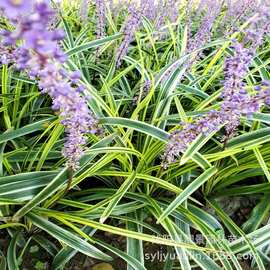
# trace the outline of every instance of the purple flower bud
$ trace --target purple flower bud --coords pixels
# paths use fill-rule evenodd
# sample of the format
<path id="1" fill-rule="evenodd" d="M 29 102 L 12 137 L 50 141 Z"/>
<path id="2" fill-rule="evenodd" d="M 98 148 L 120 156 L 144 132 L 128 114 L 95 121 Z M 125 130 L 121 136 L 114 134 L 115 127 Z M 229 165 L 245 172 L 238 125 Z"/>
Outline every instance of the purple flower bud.
<path id="1" fill-rule="evenodd" d="M 64 39 L 65 35 L 64 31 L 61 29 L 59 30 L 55 30 L 52 34 L 52 40 L 56 41 L 60 41 L 60 40 Z"/>
<path id="2" fill-rule="evenodd" d="M 266 105 L 270 105 L 270 97 L 269 97 L 265 99 L 265 103 Z"/>
<path id="3" fill-rule="evenodd" d="M 78 82 L 81 78 L 81 73 L 78 69 L 77 71 L 72 72 L 70 76 L 70 78 L 73 84 L 74 82 L 74 84 L 78 83 Z"/>
<path id="4" fill-rule="evenodd" d="M 79 93 L 83 93 L 85 91 L 85 87 L 83 85 L 79 85 L 76 89 L 77 92 Z"/>

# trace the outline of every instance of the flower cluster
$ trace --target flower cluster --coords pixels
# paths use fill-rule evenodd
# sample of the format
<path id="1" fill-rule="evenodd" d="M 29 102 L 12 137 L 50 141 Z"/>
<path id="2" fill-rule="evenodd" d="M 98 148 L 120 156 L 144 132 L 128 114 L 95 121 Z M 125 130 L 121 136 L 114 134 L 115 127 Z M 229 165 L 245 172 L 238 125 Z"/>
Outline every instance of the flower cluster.
<path id="1" fill-rule="evenodd" d="M 130 4 L 129 9 L 129 15 L 125 24 L 122 31 L 124 37 L 122 42 L 117 50 L 116 55 L 116 63 L 117 67 L 119 67 L 124 56 L 127 54 L 129 45 L 132 40 L 134 37 L 136 31 L 140 25 L 142 18 L 143 13 L 142 13 L 140 9 L 137 8 L 135 4 Z"/>
<path id="2" fill-rule="evenodd" d="M 163 156 L 163 166 L 166 168 L 169 164 L 174 162 L 180 154 L 184 152 L 188 145 L 201 133 L 206 136 L 212 132 L 218 131 L 223 125 L 225 129 L 224 144 L 230 138 L 235 135 L 237 127 L 239 126 L 241 116 L 246 115 L 249 119 L 254 113 L 260 110 L 261 106 L 270 104 L 270 82 L 263 82 L 262 86 L 256 86 L 255 89 L 258 92 L 254 95 L 249 95 L 246 90 L 246 86 L 244 79 L 248 72 L 251 61 L 255 55 L 256 47 L 262 43 L 263 35 L 269 28 L 269 12 L 264 11 L 264 18 L 260 17 L 254 21 L 246 32 L 246 36 L 242 44 L 233 39 L 233 46 L 234 54 L 225 60 L 225 78 L 223 84 L 224 88 L 221 96 L 223 99 L 219 110 L 214 110 L 209 112 L 205 115 L 196 119 L 191 123 L 181 123 L 182 129 L 174 131 L 171 135 Z M 254 33 L 252 36 L 250 33 Z"/>
<path id="3" fill-rule="evenodd" d="M 237 22 L 238 20 L 242 21 L 241 20 L 245 19 L 245 17 L 257 11 L 257 9 L 261 3 L 257 0 L 237 0 L 239 1 L 226 0 L 225 3 L 225 4 L 227 8 L 225 16 L 225 21 L 232 22 Z"/>
<path id="4" fill-rule="evenodd" d="M 206 43 L 210 40 L 212 27 L 216 19 L 220 12 L 221 6 L 220 1 L 215 0 L 208 3 L 207 4 L 207 9 L 206 13 L 203 18 L 199 28 L 194 37 L 189 40 L 188 48 L 188 52 L 192 52 L 197 49 L 200 48 Z M 206 3 L 203 4 L 203 5 L 198 8 L 198 11 L 202 9 Z"/>
<path id="5" fill-rule="evenodd" d="M 121 4 L 117 5 L 128 8 L 128 17 L 123 27 L 122 32 L 124 36 L 123 40 L 118 49 L 116 56 L 116 60 L 117 66 L 120 66 L 122 58 L 127 54 L 128 47 L 140 25 L 142 21 L 143 16 L 149 20 L 155 23 L 156 28 L 158 29 L 165 23 L 167 18 L 170 22 L 175 22 L 178 17 L 179 11 L 179 1 L 175 0 L 166 0 L 168 1 L 161 0 L 157 1 L 151 0 L 141 0 L 138 6 L 135 1 L 126 3 L 125 1 L 120 1 Z M 158 34 L 157 37 L 163 36 L 163 34 Z M 119 11 L 116 7 L 115 10 Z"/>
<path id="6" fill-rule="evenodd" d="M 167 143 L 165 151 L 162 157 L 163 162 L 162 166 L 166 169 L 169 164 L 176 162 L 178 156 L 183 153 L 189 144 L 196 139 L 199 134 L 207 135 L 213 131 L 217 131 L 223 123 L 221 118 L 220 120 L 220 115 L 219 111 L 212 110 L 205 116 L 196 120 L 192 123 L 180 123 L 181 129 L 174 130 L 170 135 L 169 142 Z"/>
<path id="7" fill-rule="evenodd" d="M 13 47 L 8 47 L 1 43 L 0 44 L 0 64 L 7 65 L 13 62 L 15 57 L 15 52 Z"/>
<path id="8" fill-rule="evenodd" d="M 191 7 L 192 1 L 189 1 L 186 7 L 186 15 L 187 21 L 186 21 L 188 32 L 189 30 L 188 37 L 188 42 L 187 46 L 186 53 L 191 54 L 184 65 L 186 70 L 189 70 L 198 57 L 202 57 L 202 52 L 198 53 L 197 54 L 196 50 L 201 48 L 210 40 L 211 36 L 211 31 L 216 18 L 220 14 L 221 5 L 220 1 L 216 0 L 211 1 L 209 0 L 202 0 L 199 4 L 197 9 L 197 13 L 202 13 L 203 9 L 206 9 L 206 13 L 204 15 L 199 28 L 195 35 L 192 38 L 191 31 Z M 171 65 L 162 78 L 162 82 L 166 81 L 171 77 L 172 71 L 179 67 L 178 61 L 177 61 Z"/>
<path id="9" fill-rule="evenodd" d="M 224 86 L 222 94 L 223 102 L 221 106 L 221 110 L 223 114 L 224 121 L 228 122 L 225 127 L 227 139 L 233 136 L 238 125 L 239 125 L 240 119 L 241 113 L 242 115 L 241 104 L 247 102 L 248 97 L 243 79 L 246 75 L 248 71 L 248 68 L 253 57 L 253 54 L 240 43 L 236 42 L 232 48 L 234 51 L 234 56 L 229 58 L 225 59 L 225 75 Z"/>
<path id="10" fill-rule="evenodd" d="M 15 19 L 20 15 L 29 13 L 29 9 L 31 11 L 32 6 L 34 1 L 32 0 L 27 1 L 19 0 L 4 0 L 0 2 L 0 9 L 6 10 L 5 11 L 5 15 L 11 19 Z"/>
<path id="11" fill-rule="evenodd" d="M 179 8 L 181 1 L 177 0 L 143 0 L 137 1 L 121 0 L 114 2 L 110 0 L 110 9 L 113 10 L 114 15 L 117 16 L 117 15 L 121 9 L 130 9 L 130 7 L 136 5 L 138 10 L 148 19 L 155 23 L 156 28 L 158 29 L 164 24 L 166 19 L 172 22 L 175 22 L 178 16 Z"/>
<path id="12" fill-rule="evenodd" d="M 105 37 L 106 34 L 105 33 L 106 13 L 106 9 L 105 2 L 104 0 L 95 0 L 96 11 L 97 23 L 97 30 L 96 32 L 97 38 L 101 38 Z"/>
<path id="13" fill-rule="evenodd" d="M 252 47 L 250 48 L 254 51 L 255 51 L 257 47 L 261 45 L 264 41 L 264 36 L 270 32 L 270 2 L 268 5 L 258 10 L 257 16 L 254 17 L 249 28 L 246 30 L 245 43 L 251 43 Z"/>
<path id="14" fill-rule="evenodd" d="M 260 7 L 263 7 L 263 4 L 261 0 L 237 0 L 239 1 L 226 0 L 224 3 L 225 10 L 223 18 L 219 26 L 219 30 L 224 33 L 225 37 L 231 35 L 234 31 L 238 31 L 239 30 L 239 26 L 241 25 L 259 11 Z"/>
<path id="15" fill-rule="evenodd" d="M 179 7 L 180 3 L 176 0 L 170 0 L 163 2 L 165 1 L 160 0 L 156 5 L 154 3 L 152 10 L 152 14 L 153 12 L 156 16 L 156 26 L 158 30 L 164 23 L 167 18 L 170 22 L 174 22 L 177 20 L 179 13 Z"/>
<path id="16" fill-rule="evenodd" d="M 83 147 L 86 142 L 86 133 L 97 133 L 97 121 L 89 109 L 85 101 L 81 96 L 81 93 L 84 89 L 80 82 L 81 75 L 79 71 L 69 72 L 62 67 L 66 57 L 59 47 L 58 42 L 63 39 L 64 33 L 59 30 L 48 30 L 47 27 L 53 14 L 53 11 L 46 2 L 38 2 L 5 0 L 1 2 L 0 7 L 4 9 L 6 16 L 15 21 L 15 30 L 11 32 L 7 31 L 2 32 L 3 39 L 2 46 L 7 48 L 16 46 L 17 41 L 23 41 L 23 45 L 17 48 L 13 52 L 13 59 L 18 69 L 27 71 L 30 77 L 38 80 L 38 84 L 43 93 L 47 93 L 52 99 L 52 109 L 59 111 L 61 122 L 65 127 L 67 137 L 63 153 L 67 160 L 67 166 L 73 170 L 77 168 L 79 159 L 83 154 Z M 15 11 L 16 17 L 14 17 L 14 13 L 10 16 L 11 12 Z M 25 16 L 25 10 L 30 14 Z"/>
<path id="17" fill-rule="evenodd" d="M 153 10 L 156 12 L 152 12 L 155 14 L 156 18 L 155 25 L 156 23 L 156 28 L 158 29 L 162 26 L 165 21 L 167 13 L 165 12 L 163 12 L 166 6 L 166 3 L 164 4 L 163 0 L 159 0 L 156 6 L 156 9 Z"/>
<path id="18" fill-rule="evenodd" d="M 154 20 L 155 18 L 155 10 L 152 9 L 155 7 L 155 1 L 153 0 L 141 0 L 140 3 L 140 9 L 143 15 L 150 20 Z"/>
<path id="19" fill-rule="evenodd" d="M 89 0 L 81 0 L 79 14 L 82 21 L 82 22 L 86 23 L 84 22 L 87 22 L 88 16 L 88 8 Z"/>

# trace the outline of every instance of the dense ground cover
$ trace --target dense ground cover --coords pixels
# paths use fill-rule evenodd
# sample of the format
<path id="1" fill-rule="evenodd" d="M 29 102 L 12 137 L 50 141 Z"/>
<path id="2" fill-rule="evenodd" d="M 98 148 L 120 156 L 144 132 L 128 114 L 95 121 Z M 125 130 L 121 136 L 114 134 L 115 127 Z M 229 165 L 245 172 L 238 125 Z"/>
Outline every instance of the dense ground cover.
<path id="1" fill-rule="evenodd" d="M 100 262 L 107 262 L 117 269 L 185 269 L 270 269 L 270 225 L 269 221 L 270 199 L 270 150 L 270 118 L 269 114 L 270 96 L 269 53 L 270 8 L 269 1 L 241 0 L 209 1 L 143 1 L 139 2 L 121 1 L 51 1 L 1 0 L 0 37 L 1 88 L 0 103 L 0 269 L 88 269 Z"/>

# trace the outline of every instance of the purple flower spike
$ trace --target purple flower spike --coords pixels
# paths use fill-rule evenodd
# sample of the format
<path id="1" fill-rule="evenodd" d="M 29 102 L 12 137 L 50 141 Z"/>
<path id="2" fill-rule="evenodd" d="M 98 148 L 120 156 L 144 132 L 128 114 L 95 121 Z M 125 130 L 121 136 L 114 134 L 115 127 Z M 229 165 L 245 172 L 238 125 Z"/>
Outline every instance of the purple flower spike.
<path id="1" fill-rule="evenodd" d="M 106 14 L 106 10 L 105 1 L 103 0 L 95 0 L 96 9 L 97 23 L 97 28 L 96 35 L 97 33 L 97 38 L 102 38 L 106 36 L 105 30 Z"/>
<path id="2" fill-rule="evenodd" d="M 89 0 L 81 0 L 80 7 L 80 17 L 83 23 L 84 21 L 84 23 L 87 22 L 88 16 L 88 8 Z"/>
<path id="3" fill-rule="evenodd" d="M 116 55 L 116 66 L 119 67 L 123 58 L 127 53 L 128 51 L 128 47 L 130 43 L 134 37 L 136 31 L 140 25 L 140 24 L 142 20 L 142 12 L 136 8 L 135 4 L 130 4 L 129 9 L 129 15 L 122 31 L 124 35 L 124 36 L 123 40 L 118 49 Z"/>
<path id="4" fill-rule="evenodd" d="M 58 30 L 49 31 L 48 28 L 53 11 L 46 2 L 39 2 L 34 5 L 32 13 L 28 16 L 22 13 L 17 21 L 15 32 L 4 32 L 4 40 L 12 41 L 11 44 L 14 44 L 18 41 L 24 41 L 24 45 L 17 48 L 7 47 L 0 43 L 0 60 L 4 65 L 13 61 L 20 70 L 26 70 L 31 78 L 38 80 L 38 84 L 43 94 L 48 94 L 52 99 L 52 109 L 59 111 L 61 122 L 65 127 L 66 135 L 66 142 L 64 146 L 63 154 L 67 159 L 67 166 L 73 171 L 77 169 L 79 165 L 79 161 L 84 152 L 84 146 L 87 142 L 86 133 L 94 134 L 98 132 L 98 122 L 91 111 L 90 111 L 84 98 L 80 95 L 84 90 L 84 86 L 80 84 L 81 74 L 78 70 L 71 73 L 61 67 L 67 58 L 58 45 L 58 41 L 63 38 L 63 32 Z M 24 6 L 17 5 L 18 11 L 23 10 Z M 9 6 L 4 6 L 4 10 L 7 12 Z M 1 4 L 3 8 L 3 3 L 13 2 L 11 1 L 5 1 Z M 20 3 L 20 1 L 12 1 L 15 3 Z M 29 1 L 22 1 L 29 3 Z"/>
<path id="5" fill-rule="evenodd" d="M 255 95 L 251 96 L 247 93 L 244 80 L 249 71 L 249 67 L 253 58 L 256 54 L 256 49 L 263 41 L 263 36 L 269 27 L 269 9 L 262 11 L 263 16 L 258 17 L 246 32 L 246 36 L 242 44 L 234 40 L 232 48 L 235 51 L 233 55 L 225 59 L 225 78 L 223 82 L 223 91 L 221 96 L 223 99 L 219 110 L 211 111 L 205 115 L 196 119 L 193 123 L 181 123 L 182 128 L 174 131 L 171 135 L 168 143 L 167 143 L 163 157 L 163 167 L 167 168 L 169 164 L 175 162 L 179 155 L 184 152 L 190 143 L 197 138 L 198 135 L 202 134 L 206 136 L 212 132 L 217 131 L 223 126 L 225 127 L 225 135 L 223 140 L 225 147 L 227 141 L 236 134 L 236 130 L 240 123 L 241 116 L 245 116 L 249 119 L 252 119 L 253 114 L 259 111 L 263 105 L 270 105 L 270 81 L 263 81 L 261 86 L 255 86 L 254 90 L 258 91 Z M 258 26 L 260 24 L 260 30 Z"/>
<path id="6" fill-rule="evenodd" d="M 11 19 L 14 19 L 20 15 L 28 13 L 32 10 L 33 2 L 33 0 L 1 0 L 0 3 L 0 8 L 4 10 L 6 16 Z"/>
<path id="7" fill-rule="evenodd" d="M 205 15 L 197 32 L 193 38 L 189 40 L 188 49 L 188 53 L 192 52 L 197 49 L 202 47 L 206 43 L 210 40 L 212 33 L 211 34 L 212 27 L 215 21 L 215 20 L 220 13 L 221 5 L 218 0 L 214 0 L 210 2 L 212 3 L 208 3 L 208 7 Z"/>

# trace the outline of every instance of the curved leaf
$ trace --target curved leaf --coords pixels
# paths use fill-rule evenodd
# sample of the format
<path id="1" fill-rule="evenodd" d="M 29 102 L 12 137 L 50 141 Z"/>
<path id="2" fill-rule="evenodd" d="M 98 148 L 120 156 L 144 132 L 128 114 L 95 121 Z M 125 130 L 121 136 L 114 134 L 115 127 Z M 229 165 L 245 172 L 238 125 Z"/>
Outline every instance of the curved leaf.
<path id="1" fill-rule="evenodd" d="M 53 237 L 80 252 L 90 257 L 106 261 L 111 260 L 111 257 L 102 252 L 98 249 L 81 238 L 72 233 L 41 217 L 33 213 L 28 213 L 27 216 L 28 219 L 33 222 L 36 226 L 45 231 Z"/>

